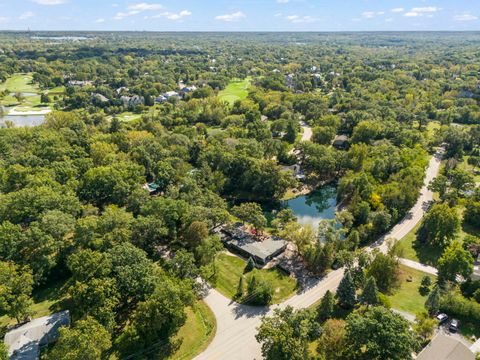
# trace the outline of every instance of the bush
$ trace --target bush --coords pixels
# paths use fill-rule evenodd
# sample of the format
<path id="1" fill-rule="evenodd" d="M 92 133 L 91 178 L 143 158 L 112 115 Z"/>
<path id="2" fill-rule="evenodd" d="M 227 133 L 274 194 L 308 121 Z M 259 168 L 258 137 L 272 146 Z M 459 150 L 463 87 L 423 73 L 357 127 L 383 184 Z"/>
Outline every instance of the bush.
<path id="1" fill-rule="evenodd" d="M 467 299 L 460 294 L 455 292 L 451 292 L 444 295 L 441 299 L 440 306 L 440 310 L 454 316 L 460 317 L 476 324 L 480 324 L 480 304 L 475 301 Z"/>
<path id="2" fill-rule="evenodd" d="M 379 291 L 378 296 L 379 300 L 382 305 L 388 309 L 391 309 L 392 307 L 392 305 L 390 299 L 384 294 L 380 292 Z"/>

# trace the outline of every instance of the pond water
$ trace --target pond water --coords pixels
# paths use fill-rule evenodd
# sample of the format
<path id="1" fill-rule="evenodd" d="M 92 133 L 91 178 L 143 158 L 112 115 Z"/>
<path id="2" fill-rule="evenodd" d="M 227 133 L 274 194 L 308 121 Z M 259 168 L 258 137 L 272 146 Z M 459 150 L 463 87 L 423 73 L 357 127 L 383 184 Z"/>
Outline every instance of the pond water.
<path id="1" fill-rule="evenodd" d="M 336 196 L 337 192 L 335 186 L 325 186 L 309 194 L 300 196 L 282 203 L 283 206 L 292 210 L 297 219 L 300 224 L 305 225 L 309 224 L 315 228 L 317 228 L 321 220 L 329 219 L 330 220 L 335 218 L 336 206 L 337 205 Z"/>
<path id="2" fill-rule="evenodd" d="M 5 122 L 7 121 L 11 121 L 15 126 L 16 127 L 33 126 L 37 126 L 42 124 L 43 123 L 45 119 L 45 115 L 18 115 L 20 116 L 15 115 L 15 116 L 11 115 L 7 115 L 5 116 L 0 116 L 0 127 L 1 127 L 5 126 Z"/>

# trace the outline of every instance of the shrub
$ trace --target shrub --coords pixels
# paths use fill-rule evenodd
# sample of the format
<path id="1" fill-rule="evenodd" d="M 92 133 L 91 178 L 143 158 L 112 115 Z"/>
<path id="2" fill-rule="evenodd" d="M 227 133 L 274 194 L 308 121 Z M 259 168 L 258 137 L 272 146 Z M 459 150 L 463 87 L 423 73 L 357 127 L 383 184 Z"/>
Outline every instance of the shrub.
<path id="1" fill-rule="evenodd" d="M 455 292 L 451 292 L 441 297 L 440 310 L 449 314 L 466 319 L 477 324 L 480 324 L 480 304 L 475 301 L 467 299 L 460 294 Z"/>

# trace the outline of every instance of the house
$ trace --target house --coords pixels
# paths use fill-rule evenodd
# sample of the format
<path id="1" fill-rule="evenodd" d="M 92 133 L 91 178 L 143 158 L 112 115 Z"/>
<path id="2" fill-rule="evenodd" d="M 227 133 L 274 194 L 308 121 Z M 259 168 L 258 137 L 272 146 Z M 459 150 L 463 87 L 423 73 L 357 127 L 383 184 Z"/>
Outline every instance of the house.
<path id="1" fill-rule="evenodd" d="M 92 96 L 94 99 L 102 103 L 108 102 L 109 100 L 108 98 L 101 94 L 97 93 L 93 93 Z"/>
<path id="2" fill-rule="evenodd" d="M 134 95 L 132 96 L 122 96 L 120 99 L 123 103 L 125 106 L 132 107 L 139 105 L 143 105 L 144 103 L 144 99 L 142 96 Z"/>
<path id="3" fill-rule="evenodd" d="M 119 95 L 124 92 L 128 92 L 129 90 L 129 88 L 127 87 L 120 87 L 115 90 L 118 95 Z"/>
<path id="4" fill-rule="evenodd" d="M 194 92 L 198 88 L 194 85 L 190 85 L 192 86 L 185 86 L 181 88 L 180 92 L 183 96 L 184 95 L 188 93 Z"/>
<path id="5" fill-rule="evenodd" d="M 480 280 L 480 256 L 479 254 L 474 264 L 474 270 L 472 276 L 471 275 L 472 280 Z"/>
<path id="6" fill-rule="evenodd" d="M 163 94 L 163 95 L 167 100 L 172 98 L 176 99 L 180 99 L 181 98 L 180 94 L 174 91 L 170 91 Z"/>
<path id="7" fill-rule="evenodd" d="M 287 241 L 278 237 L 269 237 L 263 238 L 260 242 L 257 237 L 253 235 L 242 227 L 240 223 L 232 227 L 222 227 L 219 231 L 220 236 L 222 241 L 227 248 L 243 257 L 248 258 L 252 257 L 256 264 L 265 265 L 275 257 L 284 252 L 287 246 Z"/>
<path id="8" fill-rule="evenodd" d="M 93 84 L 93 82 L 91 81 L 85 80 L 87 81 L 71 80 L 69 82 L 68 80 L 68 85 L 71 86 L 84 87 L 88 86 L 92 86 Z"/>
<path id="9" fill-rule="evenodd" d="M 475 355 L 470 349 L 459 340 L 440 331 L 433 339 L 418 355 L 416 360 L 475 360 Z"/>
<path id="10" fill-rule="evenodd" d="M 155 102 L 158 103 L 162 103 L 168 100 L 165 96 L 162 95 L 158 96 L 156 99 L 155 97 Z"/>
<path id="11" fill-rule="evenodd" d="M 348 136 L 344 135 L 337 135 L 334 140 L 332 144 L 332 146 L 340 150 L 344 150 L 348 148 L 349 146 L 349 140 Z"/>
<path id="12" fill-rule="evenodd" d="M 39 358 L 40 352 L 40 348 L 45 346 L 57 340 L 59 335 L 58 331 L 61 326 L 70 326 L 70 315 L 68 310 L 53 314 L 49 316 L 38 318 L 16 327 L 11 330 L 5 335 L 4 342 L 7 347 L 10 360 L 35 360 Z"/>

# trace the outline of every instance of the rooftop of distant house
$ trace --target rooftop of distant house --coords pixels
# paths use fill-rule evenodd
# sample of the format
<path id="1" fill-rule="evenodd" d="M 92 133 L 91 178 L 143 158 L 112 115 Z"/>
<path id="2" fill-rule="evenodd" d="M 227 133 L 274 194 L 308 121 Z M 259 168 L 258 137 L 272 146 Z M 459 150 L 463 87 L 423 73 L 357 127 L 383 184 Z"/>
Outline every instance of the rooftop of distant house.
<path id="1" fill-rule="evenodd" d="M 417 356 L 417 360 L 475 360 L 475 356 L 471 350 L 459 340 L 453 337 L 440 332 L 433 339 Z"/>

